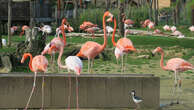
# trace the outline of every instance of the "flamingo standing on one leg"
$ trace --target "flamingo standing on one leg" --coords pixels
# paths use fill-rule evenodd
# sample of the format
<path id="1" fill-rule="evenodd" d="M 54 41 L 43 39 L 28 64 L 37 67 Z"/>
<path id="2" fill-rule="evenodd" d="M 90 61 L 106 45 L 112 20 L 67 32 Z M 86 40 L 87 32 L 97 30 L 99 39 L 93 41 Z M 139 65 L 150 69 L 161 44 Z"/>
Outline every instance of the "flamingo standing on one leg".
<path id="1" fill-rule="evenodd" d="M 86 42 L 84 45 L 83 44 L 79 52 L 76 56 L 83 57 L 89 58 L 88 59 L 88 73 L 91 72 L 90 68 L 92 68 L 93 64 L 94 58 L 103 51 L 107 44 L 107 43 L 106 28 L 105 30 L 106 26 L 105 20 L 106 16 L 109 16 L 110 18 L 108 20 L 113 18 L 113 15 L 108 11 L 107 10 L 104 14 L 103 19 L 103 25 L 104 37 L 104 41 L 103 45 L 101 45 L 95 42 L 91 41 Z M 92 64 L 91 62 L 92 59 Z"/>
<path id="2" fill-rule="evenodd" d="M 22 26 L 22 32 L 20 33 L 20 37 L 23 35 L 25 30 L 29 29 L 30 28 L 26 25 Z"/>
<path id="3" fill-rule="evenodd" d="M 128 33 L 128 30 L 125 31 L 125 37 L 118 40 L 116 44 L 115 39 L 116 25 L 116 19 L 114 19 L 114 30 L 112 36 L 112 42 L 114 47 L 115 45 L 116 49 L 119 49 L 120 51 L 120 53 L 124 54 L 125 53 L 129 53 L 131 51 L 136 51 L 136 50 L 133 45 L 132 41 L 130 39 L 126 38 L 126 34 Z M 124 55 L 120 55 L 122 56 L 122 71 L 124 71 L 123 56 Z"/>
<path id="4" fill-rule="evenodd" d="M 184 60 L 185 59 L 177 58 L 173 58 L 167 61 L 165 67 L 164 64 L 164 52 L 162 48 L 161 47 L 157 47 L 152 53 L 154 54 L 158 52 L 159 54 L 160 52 L 161 56 L 160 65 L 163 70 L 169 71 L 173 71 L 174 73 L 174 78 L 175 76 L 174 83 L 173 95 L 172 93 L 173 97 L 175 92 L 176 94 L 177 82 L 178 84 L 178 88 L 180 89 L 182 81 L 180 76 L 179 72 L 185 72 L 183 71 L 194 69 L 194 66 L 190 63 Z M 177 98 L 177 103 L 178 105 L 179 101 Z M 178 82 L 177 80 L 178 77 Z"/>
<path id="5" fill-rule="evenodd" d="M 26 105 L 25 110 L 27 110 L 29 104 L 35 88 L 36 84 L 36 78 L 37 72 L 41 72 L 45 73 L 47 71 L 48 61 L 45 56 L 41 55 L 38 55 L 33 58 L 31 54 L 29 53 L 24 53 L 23 57 L 22 58 L 21 63 L 25 63 L 24 62 L 29 56 L 30 58 L 29 67 L 32 72 L 34 72 L 34 79 L 33 86 L 30 96 Z M 41 109 L 43 109 L 44 101 L 44 75 L 42 78 L 42 104 Z"/>

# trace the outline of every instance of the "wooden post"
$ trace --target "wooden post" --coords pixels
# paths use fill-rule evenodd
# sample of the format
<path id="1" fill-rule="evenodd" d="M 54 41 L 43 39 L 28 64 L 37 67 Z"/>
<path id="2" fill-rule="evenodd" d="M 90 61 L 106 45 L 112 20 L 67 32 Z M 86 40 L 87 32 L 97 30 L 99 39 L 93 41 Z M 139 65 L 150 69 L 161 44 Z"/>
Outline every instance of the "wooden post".
<path id="1" fill-rule="evenodd" d="M 153 0 L 149 0 L 149 4 L 148 2 L 149 6 L 149 19 L 152 20 L 152 8 Z"/>
<path id="2" fill-rule="evenodd" d="M 119 29 L 119 34 L 122 36 L 124 36 L 124 23 L 122 21 L 122 15 L 124 12 L 124 0 L 120 0 L 119 3 L 119 20 L 118 18 L 119 25 L 118 23 Z"/>
<path id="3" fill-rule="evenodd" d="M 35 15 L 35 9 L 34 8 L 35 4 L 35 0 L 30 0 L 30 26 L 31 28 L 35 26 L 35 19 L 34 21 Z"/>
<path id="4" fill-rule="evenodd" d="M 74 7 L 73 14 L 73 18 L 76 19 L 77 18 L 78 6 L 78 1 L 77 0 L 73 0 Z"/>
<path id="5" fill-rule="evenodd" d="M 8 3 L 8 46 L 11 46 L 11 24 L 12 10 L 12 0 L 9 0 Z"/>
<path id="6" fill-rule="evenodd" d="M 154 0 L 154 11 L 155 15 L 154 13 L 155 19 L 154 20 L 156 25 L 158 25 L 158 13 L 157 4 L 157 0 Z"/>

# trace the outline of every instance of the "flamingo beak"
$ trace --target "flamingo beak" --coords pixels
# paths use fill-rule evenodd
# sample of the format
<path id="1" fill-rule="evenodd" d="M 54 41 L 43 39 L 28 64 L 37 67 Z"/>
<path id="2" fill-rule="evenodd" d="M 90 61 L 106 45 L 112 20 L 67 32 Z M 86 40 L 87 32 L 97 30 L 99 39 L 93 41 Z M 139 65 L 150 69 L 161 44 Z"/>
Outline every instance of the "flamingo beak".
<path id="1" fill-rule="evenodd" d="M 111 17 L 107 19 L 107 22 L 113 22 L 114 18 L 114 17 L 110 12 L 108 16 Z"/>
<path id="2" fill-rule="evenodd" d="M 155 56 L 156 50 L 156 49 L 151 52 L 153 58 Z"/>

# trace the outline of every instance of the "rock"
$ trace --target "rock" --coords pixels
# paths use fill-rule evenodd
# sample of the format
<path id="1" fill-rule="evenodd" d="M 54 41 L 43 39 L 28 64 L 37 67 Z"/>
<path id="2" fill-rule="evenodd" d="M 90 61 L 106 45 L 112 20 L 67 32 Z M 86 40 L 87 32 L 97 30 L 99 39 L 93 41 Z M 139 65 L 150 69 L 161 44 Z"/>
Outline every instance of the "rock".
<path id="1" fill-rule="evenodd" d="M 1 64 L 2 62 L 0 69 L 1 74 L 2 73 L 6 73 L 11 72 L 12 68 L 12 63 L 10 59 L 10 56 L 3 56 L 5 55 L 1 56 Z"/>

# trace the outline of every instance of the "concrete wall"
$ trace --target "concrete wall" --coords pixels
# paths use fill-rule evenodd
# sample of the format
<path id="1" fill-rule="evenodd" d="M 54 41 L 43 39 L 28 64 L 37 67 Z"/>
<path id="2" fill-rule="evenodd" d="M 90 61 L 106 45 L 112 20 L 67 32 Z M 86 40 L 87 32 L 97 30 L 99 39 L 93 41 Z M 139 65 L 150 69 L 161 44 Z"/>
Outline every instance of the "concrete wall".
<path id="1" fill-rule="evenodd" d="M 83 74 L 78 77 L 79 87 L 79 102 L 80 108 L 134 108 L 135 106 L 129 93 L 132 89 L 136 90 L 138 96 L 142 97 L 144 100 L 141 105 L 147 108 L 155 108 L 159 107 L 160 91 L 160 82 L 159 77 L 155 77 L 151 75 L 122 74 L 97 74 L 99 75 L 91 74 Z M 28 98 L 32 87 L 33 79 L 33 73 L 26 73 L 28 74 L 20 73 L 15 73 L 11 74 L 0 74 L 0 108 L 24 108 Z M 74 74 L 45 74 L 45 108 L 67 108 L 68 92 L 69 82 L 68 77 L 70 77 L 72 82 L 72 90 L 71 107 L 76 107 L 75 102 L 76 104 L 75 89 L 75 82 L 76 82 Z M 41 105 L 41 79 L 42 75 L 39 74 L 37 77 L 37 86 L 36 88 L 30 104 L 30 108 L 39 108 Z"/>

